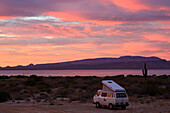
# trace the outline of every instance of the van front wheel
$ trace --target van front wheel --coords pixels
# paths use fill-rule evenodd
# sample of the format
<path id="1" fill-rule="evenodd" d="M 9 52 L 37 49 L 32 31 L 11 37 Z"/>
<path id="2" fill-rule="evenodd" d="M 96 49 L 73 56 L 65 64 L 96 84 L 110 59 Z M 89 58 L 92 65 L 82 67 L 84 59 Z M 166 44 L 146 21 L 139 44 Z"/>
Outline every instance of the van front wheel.
<path id="1" fill-rule="evenodd" d="M 96 108 L 100 108 L 101 106 L 99 102 L 96 103 Z"/>
<path id="2" fill-rule="evenodd" d="M 126 109 L 126 106 L 121 106 L 122 109 Z"/>
<path id="3" fill-rule="evenodd" d="M 108 106 L 110 110 L 111 110 L 115 107 L 111 104 L 108 105 L 110 106 Z"/>

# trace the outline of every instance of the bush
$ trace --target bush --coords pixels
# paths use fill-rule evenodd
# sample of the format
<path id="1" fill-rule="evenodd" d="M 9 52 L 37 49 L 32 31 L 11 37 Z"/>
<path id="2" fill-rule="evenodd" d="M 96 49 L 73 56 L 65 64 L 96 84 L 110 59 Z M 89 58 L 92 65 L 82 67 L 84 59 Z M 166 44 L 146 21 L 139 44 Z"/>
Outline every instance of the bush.
<path id="1" fill-rule="evenodd" d="M 160 93 L 160 89 L 156 84 L 152 83 L 144 83 L 143 89 L 145 94 L 147 94 L 151 96 L 159 95 Z"/>
<path id="2" fill-rule="evenodd" d="M 9 77 L 5 75 L 1 76 L 0 75 L 0 79 L 9 79 Z"/>
<path id="3" fill-rule="evenodd" d="M 40 78 L 42 77 L 38 77 L 37 75 L 32 75 L 28 78 L 27 79 L 25 82 L 25 85 L 29 86 L 33 86 L 42 79 Z"/>
<path id="4" fill-rule="evenodd" d="M 50 97 L 48 95 L 44 93 L 40 93 L 40 94 L 39 98 L 42 99 L 46 99 Z"/>
<path id="5" fill-rule="evenodd" d="M 27 76 L 22 75 L 18 75 L 16 76 L 12 76 L 10 77 L 17 78 L 27 78 Z"/>
<path id="6" fill-rule="evenodd" d="M 42 92 L 50 92 L 51 90 L 50 85 L 48 83 L 41 81 L 39 82 L 37 82 L 35 86 L 37 88 Z"/>
<path id="7" fill-rule="evenodd" d="M 64 97 L 68 97 L 67 96 L 69 92 L 69 90 L 64 88 L 58 88 L 55 94 L 55 96 L 60 97 L 60 96 Z"/>
<path id="8" fill-rule="evenodd" d="M 0 92 L 0 102 L 5 102 L 11 99 L 10 94 L 9 94 L 5 92 Z"/>

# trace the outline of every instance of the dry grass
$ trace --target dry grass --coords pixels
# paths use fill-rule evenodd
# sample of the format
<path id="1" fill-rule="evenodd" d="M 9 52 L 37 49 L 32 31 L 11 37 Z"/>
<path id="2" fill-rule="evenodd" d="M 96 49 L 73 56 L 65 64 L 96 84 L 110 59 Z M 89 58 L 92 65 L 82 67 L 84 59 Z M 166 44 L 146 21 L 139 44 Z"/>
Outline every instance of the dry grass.
<path id="1" fill-rule="evenodd" d="M 25 100 L 29 98 L 40 99 L 42 98 L 41 93 L 45 93 L 48 100 L 54 99 L 57 97 L 67 97 L 71 99 L 73 101 L 79 100 L 84 101 L 91 100 L 93 96 L 96 92 L 97 90 L 102 88 L 101 80 L 105 79 L 109 79 L 113 80 L 125 88 L 129 96 L 131 96 L 134 98 L 140 98 L 140 96 L 153 96 L 157 98 L 164 98 L 169 99 L 170 91 L 170 76 L 165 76 L 167 75 L 157 77 L 157 76 L 148 77 L 146 81 L 142 76 L 134 76 L 130 75 L 126 77 L 122 76 L 113 76 L 101 78 L 99 77 L 88 77 L 90 76 L 84 77 L 77 76 L 75 77 L 38 77 L 34 75 L 29 77 L 24 76 L 4 77 L 0 76 L 0 92 L 5 92 L 11 95 L 11 98 L 15 100 L 23 99 Z"/>

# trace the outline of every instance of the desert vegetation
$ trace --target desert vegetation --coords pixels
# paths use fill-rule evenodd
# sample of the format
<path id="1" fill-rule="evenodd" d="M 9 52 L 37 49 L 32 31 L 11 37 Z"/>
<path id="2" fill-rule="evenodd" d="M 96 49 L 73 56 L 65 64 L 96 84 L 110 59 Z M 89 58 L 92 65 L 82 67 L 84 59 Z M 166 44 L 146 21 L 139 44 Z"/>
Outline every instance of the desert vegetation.
<path id="1" fill-rule="evenodd" d="M 165 75 L 155 76 L 157 75 L 148 76 L 146 80 L 143 76 L 135 75 L 131 75 L 123 76 L 125 75 L 109 76 L 103 77 L 89 76 L 81 77 L 83 76 L 67 77 L 43 77 L 35 75 L 27 76 L 17 75 L 19 76 L 0 76 L 0 102 L 4 102 L 8 100 L 12 100 L 14 101 L 21 100 L 30 101 L 31 99 L 37 101 L 37 102 L 46 101 L 50 101 L 55 100 L 55 99 L 60 97 L 65 98 L 69 98 L 71 102 L 72 101 L 77 101 L 75 100 L 83 101 L 87 101 L 92 100 L 93 95 L 95 94 L 97 90 L 102 88 L 101 80 L 102 81 L 103 80 L 110 79 L 116 82 L 125 88 L 132 101 L 134 98 L 149 97 L 164 99 L 169 99 L 170 91 L 170 75 Z M 148 101 L 148 102 L 152 101 L 152 98 Z"/>

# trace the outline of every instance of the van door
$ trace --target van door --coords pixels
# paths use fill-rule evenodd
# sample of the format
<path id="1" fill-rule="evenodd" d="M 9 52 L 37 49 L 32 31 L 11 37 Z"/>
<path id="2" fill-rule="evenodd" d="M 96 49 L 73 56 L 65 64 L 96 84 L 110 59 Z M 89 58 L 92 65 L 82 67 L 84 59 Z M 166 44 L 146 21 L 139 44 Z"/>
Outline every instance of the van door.
<path id="1" fill-rule="evenodd" d="M 106 99 L 107 93 L 106 92 L 102 92 L 101 96 L 99 101 L 101 105 L 107 105 Z"/>
<path id="2" fill-rule="evenodd" d="M 108 106 L 109 104 L 110 103 L 114 105 L 115 103 L 115 99 L 113 93 L 108 93 L 106 98 L 106 102 Z"/>

